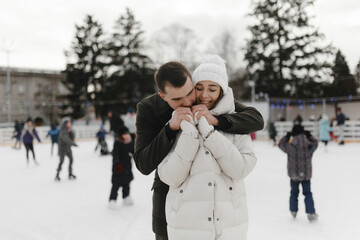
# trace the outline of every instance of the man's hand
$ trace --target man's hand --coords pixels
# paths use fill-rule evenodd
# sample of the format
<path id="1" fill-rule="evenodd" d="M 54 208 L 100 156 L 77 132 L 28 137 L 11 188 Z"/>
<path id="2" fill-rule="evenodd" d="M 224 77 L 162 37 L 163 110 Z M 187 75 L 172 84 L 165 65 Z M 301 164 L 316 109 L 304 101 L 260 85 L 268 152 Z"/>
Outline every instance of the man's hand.
<path id="1" fill-rule="evenodd" d="M 186 115 L 191 115 L 189 116 L 193 117 L 193 113 L 192 113 L 190 108 L 186 107 L 178 107 L 174 112 L 171 119 L 170 118 L 169 126 L 172 130 L 176 131 L 180 129 L 180 125 L 182 120 L 190 121 L 191 119 Z"/>
<path id="2" fill-rule="evenodd" d="M 204 104 L 198 104 L 200 105 L 195 105 L 191 107 L 191 110 L 194 115 L 197 111 L 198 113 L 196 116 L 197 120 L 198 120 L 203 116 L 207 119 L 207 121 L 210 125 L 217 126 L 218 126 L 219 122 L 218 119 L 213 116 L 208 109 Z"/>

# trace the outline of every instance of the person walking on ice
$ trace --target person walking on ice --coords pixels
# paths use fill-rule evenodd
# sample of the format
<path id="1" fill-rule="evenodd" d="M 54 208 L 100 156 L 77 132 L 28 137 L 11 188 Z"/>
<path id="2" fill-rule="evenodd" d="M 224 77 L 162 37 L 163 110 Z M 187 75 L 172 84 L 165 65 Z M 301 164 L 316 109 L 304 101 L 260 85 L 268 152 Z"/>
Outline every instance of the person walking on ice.
<path id="1" fill-rule="evenodd" d="M 312 136 L 310 132 L 304 130 L 303 126 L 299 125 L 294 125 L 292 131 L 287 133 L 287 135 L 281 138 L 278 145 L 281 150 L 287 153 L 288 159 L 287 167 L 290 180 L 291 191 L 290 194 L 290 212 L 294 218 L 297 216 L 298 208 L 299 185 L 302 185 L 303 194 L 305 197 L 305 210 L 309 221 L 314 221 L 318 219 L 318 216 L 315 210 L 313 196 L 311 190 L 312 166 L 312 156 L 318 145 L 317 140 Z"/>
<path id="2" fill-rule="evenodd" d="M 109 209 L 116 209 L 116 204 L 118 193 L 119 188 L 122 187 L 122 196 L 124 205 L 133 205 L 133 201 L 130 195 L 130 182 L 134 179 L 132 171 L 132 165 L 131 160 L 134 153 L 134 143 L 127 127 L 121 126 L 116 130 L 115 135 L 115 140 L 112 153 L 113 157 L 112 172 L 112 176 L 111 180 L 112 182 L 112 186 L 110 195 L 109 200 Z"/>
<path id="3" fill-rule="evenodd" d="M 60 174 L 65 157 L 66 155 L 69 159 L 68 176 L 70 180 L 73 180 L 77 177 L 73 174 L 73 170 L 72 166 L 73 162 L 73 157 L 71 147 L 74 146 L 78 146 L 75 142 L 74 140 L 75 136 L 73 130 L 72 132 L 71 126 L 72 124 L 70 119 L 65 119 L 62 125 L 60 130 L 58 148 L 60 161 L 57 169 L 57 173 L 55 179 L 55 181 L 60 181 Z"/>

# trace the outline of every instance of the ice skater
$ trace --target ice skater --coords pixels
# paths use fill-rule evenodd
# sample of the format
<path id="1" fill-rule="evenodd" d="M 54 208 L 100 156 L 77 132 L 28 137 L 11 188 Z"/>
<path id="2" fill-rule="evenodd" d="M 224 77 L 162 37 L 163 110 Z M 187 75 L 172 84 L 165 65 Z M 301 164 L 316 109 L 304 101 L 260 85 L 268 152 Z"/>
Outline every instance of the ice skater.
<path id="1" fill-rule="evenodd" d="M 47 137 L 51 136 L 51 157 L 53 154 L 53 149 L 55 144 L 58 144 L 59 132 L 59 131 L 55 125 L 53 124 L 52 123 L 51 128 L 48 132 Z"/>
<path id="2" fill-rule="evenodd" d="M 13 148 L 16 149 L 21 149 L 21 135 L 23 126 L 20 124 L 18 120 L 15 120 L 14 125 L 15 123 L 14 127 L 13 138 L 15 138 L 15 142 Z"/>
<path id="3" fill-rule="evenodd" d="M 105 139 L 106 137 L 107 132 L 106 131 L 103 124 L 101 124 L 100 127 L 99 131 L 96 134 L 96 136 L 98 140 L 97 144 L 95 148 L 95 153 L 100 145 L 100 151 L 101 155 L 106 155 L 110 152 L 108 152 L 108 147 Z"/>
<path id="4" fill-rule="evenodd" d="M 76 179 L 76 177 L 73 173 L 72 165 L 73 163 L 73 157 L 71 147 L 74 146 L 78 146 L 75 142 L 74 140 L 75 136 L 73 130 L 72 132 L 71 126 L 72 124 L 70 119 L 65 119 L 67 120 L 64 120 L 60 130 L 58 147 L 60 160 L 57 170 L 57 175 L 56 173 L 55 181 L 60 181 L 60 172 L 66 155 L 69 159 L 69 163 L 68 174 L 69 179 L 72 180 Z"/>
<path id="5" fill-rule="evenodd" d="M 326 114 L 322 114 L 322 116 L 319 122 L 319 140 L 324 143 L 325 147 L 325 151 L 327 151 L 327 145 L 329 140 L 331 139 L 330 132 L 334 130 L 332 129 L 334 128 L 330 127 L 330 122 L 327 115 Z"/>
<path id="6" fill-rule="evenodd" d="M 39 141 L 37 142 L 41 142 L 41 141 L 35 128 L 33 125 L 32 119 L 30 118 L 28 118 L 24 127 L 21 134 L 21 140 L 22 138 L 26 151 L 26 156 L 28 166 L 29 164 L 29 151 L 31 151 L 33 156 L 33 160 L 36 165 L 40 165 L 39 164 L 36 159 L 33 144 L 33 139 L 35 138 Z"/>
<path id="7" fill-rule="evenodd" d="M 305 197 L 305 208 L 309 222 L 317 220 L 318 216 L 316 213 L 314 206 L 314 202 L 311 190 L 312 164 L 312 156 L 318 145 L 317 140 L 312 136 L 310 132 L 304 130 L 303 126 L 299 125 L 294 125 L 292 131 L 287 133 L 288 134 L 280 139 L 278 147 L 288 155 L 288 175 L 290 178 L 291 191 L 290 196 L 290 212 L 294 218 L 297 216 L 298 208 L 299 185 L 302 185 L 303 194 Z"/>
<path id="8" fill-rule="evenodd" d="M 268 131 L 269 137 L 273 142 L 273 146 L 276 146 L 276 140 L 277 132 L 274 122 L 270 121 L 272 122 L 269 122 Z"/>
<path id="9" fill-rule="evenodd" d="M 112 176 L 111 180 L 112 182 L 112 186 L 110 195 L 109 200 L 109 208 L 114 209 L 116 208 L 116 202 L 119 188 L 122 187 L 122 196 L 124 205 L 133 205 L 133 201 L 130 195 L 130 183 L 133 179 L 132 166 L 131 159 L 134 152 L 134 143 L 127 127 L 122 126 L 117 129 L 115 139 L 112 155 L 113 155 Z"/>

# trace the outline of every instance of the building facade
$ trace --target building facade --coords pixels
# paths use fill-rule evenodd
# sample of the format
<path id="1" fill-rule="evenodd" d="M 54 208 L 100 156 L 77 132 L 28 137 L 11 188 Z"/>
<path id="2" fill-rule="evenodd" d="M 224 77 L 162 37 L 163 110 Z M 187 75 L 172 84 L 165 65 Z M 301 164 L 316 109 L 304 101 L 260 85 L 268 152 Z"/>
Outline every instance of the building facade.
<path id="1" fill-rule="evenodd" d="M 55 71 L 36 69 L 12 68 L 0 67 L 0 123 L 12 122 L 15 120 L 24 121 L 29 117 L 31 117 L 38 122 L 48 124 L 59 121 L 59 107 L 64 102 L 67 91 L 61 82 L 65 78 L 65 74 L 59 71 Z M 9 77 L 10 81 L 8 79 L 8 69 L 9 71 Z M 10 84 L 10 92 L 9 89 L 9 82 Z"/>

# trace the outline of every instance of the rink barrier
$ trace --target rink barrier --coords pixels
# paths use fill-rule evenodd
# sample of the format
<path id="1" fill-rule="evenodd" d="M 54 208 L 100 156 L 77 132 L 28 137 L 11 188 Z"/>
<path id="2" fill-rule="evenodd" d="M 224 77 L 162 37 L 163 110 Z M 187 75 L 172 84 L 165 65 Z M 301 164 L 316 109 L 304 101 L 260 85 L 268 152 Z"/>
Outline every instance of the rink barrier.
<path id="1" fill-rule="evenodd" d="M 360 141 L 360 121 L 347 121 L 345 122 L 344 131 L 344 140 L 347 141 L 356 141 L 354 142 Z M 279 122 L 274 122 L 277 132 L 277 138 L 281 138 L 281 137 L 286 135 L 287 132 L 291 131 L 293 126 L 293 121 L 281 122 L 277 121 Z M 316 121 L 303 121 L 302 124 L 306 130 L 311 132 L 313 136 L 318 139 L 319 137 L 319 133 L 318 129 L 320 124 Z M 335 125 L 333 128 L 334 128 L 334 135 L 338 137 L 339 135 L 339 127 Z M 266 133 L 266 136 L 268 136 L 267 129 L 265 129 L 261 131 L 264 133 L 262 134 Z"/>
<path id="2" fill-rule="evenodd" d="M 96 135 L 96 134 L 99 130 L 99 126 L 95 126 L 91 125 L 87 126 L 86 125 L 82 126 L 76 125 L 72 127 L 72 128 L 75 133 L 75 139 L 95 139 Z M 0 128 L 0 145 L 7 145 L 16 141 L 13 137 L 12 139 L 14 129 L 13 127 L 11 128 Z M 50 137 L 46 138 L 47 135 L 49 130 L 50 130 L 50 126 L 42 126 L 40 127 L 36 127 L 36 130 L 42 142 L 50 142 Z M 34 141 L 37 142 L 37 140 Z"/>
<path id="3" fill-rule="evenodd" d="M 94 139 L 98 130 L 99 130 L 99 126 L 95 125 L 74 125 L 73 129 L 75 132 L 75 138 L 80 140 L 81 139 Z M 360 121 L 346 121 L 344 129 L 344 141 L 353 141 L 357 142 L 360 141 Z M 14 129 L 13 127 L 9 128 L 0 128 L 0 145 L 7 145 L 16 141 L 12 137 Z M 284 122 L 274 122 L 277 132 L 277 139 L 279 139 L 292 129 L 293 125 L 293 121 L 288 121 Z M 313 136 L 318 139 L 318 122 L 310 121 L 303 121 L 302 125 L 303 125 L 306 130 L 311 132 Z M 43 142 L 49 142 L 51 138 L 45 138 L 50 128 L 49 126 L 36 127 L 36 129 L 40 138 Z M 267 128 L 263 129 L 263 130 L 256 132 L 256 139 L 268 139 L 268 135 Z M 337 126 L 334 126 L 334 132 L 335 136 L 338 136 L 339 130 Z"/>

